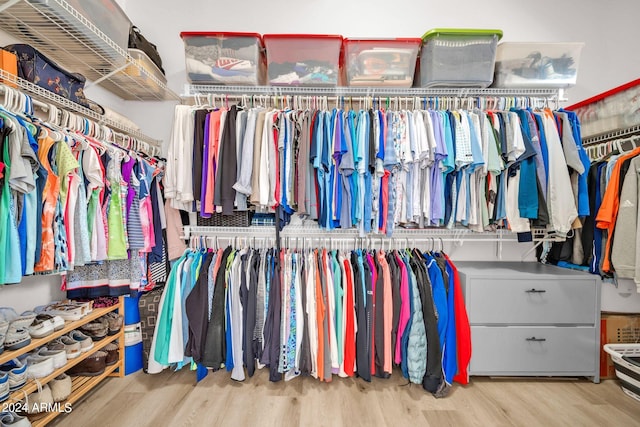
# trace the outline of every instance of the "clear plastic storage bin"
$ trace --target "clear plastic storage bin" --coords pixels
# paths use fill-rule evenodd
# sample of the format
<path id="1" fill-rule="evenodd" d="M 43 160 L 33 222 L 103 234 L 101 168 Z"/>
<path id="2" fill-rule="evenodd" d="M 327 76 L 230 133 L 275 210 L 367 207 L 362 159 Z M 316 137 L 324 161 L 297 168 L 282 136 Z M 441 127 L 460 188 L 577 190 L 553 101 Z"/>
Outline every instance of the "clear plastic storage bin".
<path id="1" fill-rule="evenodd" d="M 511 42 L 499 44 L 497 49 L 494 86 L 508 88 L 539 88 L 554 87 L 565 88 L 576 84 L 579 61 L 583 43 L 532 43 Z"/>
<path id="2" fill-rule="evenodd" d="M 347 86 L 375 86 L 412 87 L 417 57 L 421 44 L 421 38 L 398 38 L 394 39 L 344 39 Z"/>
<path id="3" fill-rule="evenodd" d="M 422 87 L 487 87 L 492 83 L 493 79 L 497 42 L 502 36 L 502 30 L 462 29 L 433 29 L 424 34 L 420 60 L 420 83 Z"/>
<path id="4" fill-rule="evenodd" d="M 276 86 L 337 86 L 339 82 L 341 61 L 342 36 L 336 35 L 303 35 L 281 34 L 265 34 L 263 37 L 267 54 L 268 84 Z"/>
<path id="5" fill-rule="evenodd" d="M 640 79 L 637 79 L 578 103 L 565 108 L 576 112 L 580 120 L 581 126 L 581 136 L 585 138 L 600 134 L 634 126 L 640 123 Z"/>
<path id="6" fill-rule="evenodd" d="M 185 53 L 187 77 L 191 83 L 198 84 L 247 85 L 259 85 L 264 83 L 265 67 L 261 34 L 253 33 L 219 32 L 181 32 L 180 34 L 185 46 Z"/>

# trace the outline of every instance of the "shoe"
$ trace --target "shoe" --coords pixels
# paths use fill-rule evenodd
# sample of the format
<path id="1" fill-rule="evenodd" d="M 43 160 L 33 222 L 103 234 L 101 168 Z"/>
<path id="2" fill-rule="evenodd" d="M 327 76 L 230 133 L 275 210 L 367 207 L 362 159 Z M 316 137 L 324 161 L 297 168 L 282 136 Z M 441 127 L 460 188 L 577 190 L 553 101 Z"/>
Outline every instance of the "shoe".
<path id="1" fill-rule="evenodd" d="M 53 402 L 53 398 L 51 390 L 48 384 L 45 384 L 43 387 L 38 381 L 38 391 L 32 393 L 27 397 L 25 402 L 26 410 L 27 414 L 37 414 L 41 412 L 45 411 L 52 406 Z"/>
<path id="2" fill-rule="evenodd" d="M 66 353 L 64 349 L 60 349 L 58 348 L 54 349 L 46 347 L 43 347 L 38 350 L 36 354 L 43 357 L 49 357 L 53 359 L 54 369 L 58 369 L 66 365 L 67 361 L 67 357 Z"/>
<path id="3" fill-rule="evenodd" d="M 27 378 L 34 379 L 43 378 L 52 374 L 55 369 L 54 365 L 54 361 L 52 357 L 46 357 L 36 354 L 30 354 L 24 359 L 27 364 Z"/>
<path id="4" fill-rule="evenodd" d="M 5 337 L 7 337 L 3 334 L 0 334 L 0 353 L 1 355 L 4 351 L 4 347 Z"/>
<path id="5" fill-rule="evenodd" d="M 102 339 L 107 335 L 109 331 L 108 324 L 107 320 L 101 317 L 78 328 L 86 335 L 90 337 L 94 341 L 98 341 Z"/>
<path id="6" fill-rule="evenodd" d="M 107 320 L 108 324 L 108 335 L 112 336 L 117 334 L 121 329 L 123 325 L 124 317 L 116 312 L 110 312 L 103 316 Z"/>
<path id="7" fill-rule="evenodd" d="M 36 313 L 31 311 L 27 311 L 16 317 L 10 321 L 10 325 L 9 329 L 13 328 L 16 329 L 28 329 L 33 322 L 36 316 Z"/>
<path id="8" fill-rule="evenodd" d="M 43 338 L 50 335 L 54 332 L 54 324 L 51 315 L 51 319 L 34 319 L 33 323 L 28 328 L 30 336 L 33 338 Z"/>
<path id="9" fill-rule="evenodd" d="M 52 304 L 43 308 L 43 313 L 48 314 L 52 316 L 57 316 L 61 317 L 64 321 L 76 321 L 80 319 L 85 316 L 81 307 L 72 304 L 68 304 L 56 303 L 57 304 Z"/>
<path id="10" fill-rule="evenodd" d="M 5 401 L 9 396 L 10 392 L 9 380 L 8 382 L 9 377 L 8 373 L 6 373 L 0 372 L 0 402 L 1 402 Z"/>
<path id="11" fill-rule="evenodd" d="M 10 307 L 0 307 L 0 322 L 5 323 L 7 324 L 7 328 L 11 321 L 17 318 L 18 316 L 17 312 L 12 308 Z"/>
<path id="12" fill-rule="evenodd" d="M 9 411 L 5 412 L 0 412 L 0 427 L 31 427 L 32 425 L 27 417 L 21 416 L 14 412 Z"/>
<path id="13" fill-rule="evenodd" d="M 2 317 L 0 317 L 0 335 L 4 335 L 7 333 L 9 326 L 9 321 L 5 320 L 4 321 Z"/>
<path id="14" fill-rule="evenodd" d="M 64 328 L 65 324 L 65 322 L 63 318 L 59 316 L 55 315 L 53 316 L 45 313 L 41 313 L 37 315 L 35 320 L 48 320 L 52 321 L 54 327 L 54 331 L 58 331 Z"/>
<path id="15" fill-rule="evenodd" d="M 107 353 L 103 351 L 98 351 L 88 356 L 78 364 L 68 370 L 67 374 L 71 375 L 80 376 L 96 376 L 100 375 L 105 372 L 106 367 L 106 363 Z"/>
<path id="16" fill-rule="evenodd" d="M 58 338 L 59 339 L 54 340 L 48 344 L 48 348 L 53 349 L 60 349 L 60 345 L 65 350 L 67 359 L 73 359 L 81 355 L 81 344 L 73 339 L 65 335 Z"/>
<path id="17" fill-rule="evenodd" d="M 74 340 L 80 344 L 81 348 L 81 352 L 87 352 L 92 349 L 94 345 L 92 339 L 79 330 L 76 330 L 69 332 L 68 337 Z"/>
<path id="18" fill-rule="evenodd" d="M 71 379 L 67 374 L 63 373 L 57 377 L 52 380 L 48 383 L 51 389 L 53 400 L 55 402 L 59 402 L 63 401 L 67 399 L 71 393 L 72 389 L 72 383 Z"/>
<path id="19" fill-rule="evenodd" d="M 31 340 L 28 330 L 23 328 L 14 328 L 13 323 L 9 328 L 9 329 L 5 337 L 4 348 L 7 350 L 17 350 L 26 346 L 30 344 Z"/>
<path id="20" fill-rule="evenodd" d="M 13 359 L 7 362 L 0 366 L 0 375 L 4 374 L 4 373 L 8 374 L 8 382 L 9 390 L 13 392 L 21 388 L 26 384 L 27 380 L 27 370 L 28 368 L 27 363 L 18 359 Z"/>
<path id="21" fill-rule="evenodd" d="M 109 366 L 113 365 L 118 362 L 119 358 L 119 349 L 117 344 L 113 343 L 108 343 L 103 349 L 107 354 L 106 361 L 106 365 Z"/>

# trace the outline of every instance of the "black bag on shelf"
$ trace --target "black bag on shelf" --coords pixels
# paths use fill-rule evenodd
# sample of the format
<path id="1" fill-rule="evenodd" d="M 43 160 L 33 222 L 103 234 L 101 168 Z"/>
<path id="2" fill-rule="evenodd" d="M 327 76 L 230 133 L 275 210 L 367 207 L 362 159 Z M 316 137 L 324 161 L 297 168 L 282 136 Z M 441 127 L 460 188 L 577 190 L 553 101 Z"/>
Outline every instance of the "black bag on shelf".
<path id="1" fill-rule="evenodd" d="M 69 100 L 85 107 L 89 107 L 89 103 L 83 92 L 86 79 L 82 74 L 68 72 L 53 61 L 31 46 L 26 44 L 13 44 L 3 48 L 17 55 L 18 63 L 18 75 L 19 77 L 37 85 Z"/>
<path id="2" fill-rule="evenodd" d="M 132 26 L 130 30 L 129 36 L 128 47 L 131 49 L 135 49 L 142 50 L 154 63 L 162 73 L 164 76 L 165 72 L 162 66 L 162 60 L 157 50 L 156 45 L 150 42 L 141 34 L 139 29 L 135 26 Z"/>

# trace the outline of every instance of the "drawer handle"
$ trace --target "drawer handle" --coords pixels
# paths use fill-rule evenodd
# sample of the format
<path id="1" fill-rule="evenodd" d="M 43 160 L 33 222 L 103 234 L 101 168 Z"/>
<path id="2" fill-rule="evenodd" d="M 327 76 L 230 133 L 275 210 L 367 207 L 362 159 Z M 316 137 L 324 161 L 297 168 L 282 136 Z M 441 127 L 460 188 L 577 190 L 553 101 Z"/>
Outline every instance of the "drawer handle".
<path id="1" fill-rule="evenodd" d="M 527 293 L 546 293 L 546 290 L 541 290 L 533 288 L 529 290 L 524 291 Z"/>
<path id="2" fill-rule="evenodd" d="M 547 339 L 543 338 L 529 337 L 531 338 L 526 338 L 526 341 L 533 342 L 545 342 L 546 340 Z"/>

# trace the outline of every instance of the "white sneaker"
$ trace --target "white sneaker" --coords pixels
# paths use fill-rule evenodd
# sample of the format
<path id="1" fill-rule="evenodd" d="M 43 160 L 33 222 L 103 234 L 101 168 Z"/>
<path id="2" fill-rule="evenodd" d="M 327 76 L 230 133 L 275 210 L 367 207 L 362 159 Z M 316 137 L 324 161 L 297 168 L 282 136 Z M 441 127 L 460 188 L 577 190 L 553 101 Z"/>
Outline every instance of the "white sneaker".
<path id="1" fill-rule="evenodd" d="M 46 357 L 36 354 L 32 354 L 26 357 L 27 367 L 27 377 L 31 379 L 43 378 L 49 375 L 55 371 L 53 357 Z"/>
<path id="2" fill-rule="evenodd" d="M 42 338 L 52 334 L 54 331 L 54 325 L 53 320 L 47 319 L 35 319 L 28 329 L 30 336 L 33 338 Z"/>
<path id="3" fill-rule="evenodd" d="M 73 359 L 81 355 L 81 347 L 80 343 L 76 341 L 65 335 L 60 337 L 52 342 L 54 344 L 58 344 L 62 346 L 65 350 L 67 359 Z"/>
<path id="4" fill-rule="evenodd" d="M 8 380 L 9 390 L 13 392 L 14 391 L 19 389 L 24 386 L 27 380 L 27 367 L 26 363 L 17 359 L 13 359 L 7 362 L 0 366 L 0 377 L 5 373 L 9 374 L 8 375 Z"/>
<path id="5" fill-rule="evenodd" d="M 72 339 L 79 343 L 81 347 L 81 352 L 88 352 L 93 348 L 94 344 L 92 339 L 88 336 L 78 330 L 73 331 L 69 332 L 68 337 Z"/>
<path id="6" fill-rule="evenodd" d="M 49 357 L 53 359 L 54 367 L 56 370 L 66 365 L 67 361 L 67 356 L 65 350 L 59 350 L 49 349 L 46 347 L 44 347 L 37 351 L 37 355 L 44 357 Z"/>
<path id="7" fill-rule="evenodd" d="M 0 372 L 0 402 L 1 402 L 5 400 L 9 397 L 10 391 L 8 377 L 8 373 L 6 373 Z"/>
<path id="8" fill-rule="evenodd" d="M 0 426 L 5 427 L 31 427 L 32 425 L 27 417 L 21 416 L 14 412 L 2 412 L 0 415 Z"/>

